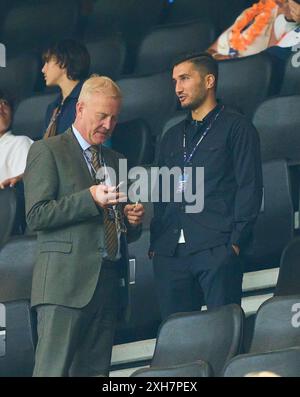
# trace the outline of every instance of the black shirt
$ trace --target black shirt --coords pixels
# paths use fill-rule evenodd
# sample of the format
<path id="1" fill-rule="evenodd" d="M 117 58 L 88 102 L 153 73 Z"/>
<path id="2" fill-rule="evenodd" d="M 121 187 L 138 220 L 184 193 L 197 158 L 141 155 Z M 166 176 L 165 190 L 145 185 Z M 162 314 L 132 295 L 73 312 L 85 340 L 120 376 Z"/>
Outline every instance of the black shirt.
<path id="1" fill-rule="evenodd" d="M 226 108 L 220 111 L 220 104 L 210 112 L 202 122 L 195 126 L 190 116 L 170 129 L 162 140 L 158 162 L 159 167 L 182 167 L 184 154 L 183 144 L 184 130 L 189 131 L 187 150 L 189 154 L 208 124 L 214 119 L 216 113 L 220 112 L 206 136 L 199 145 L 189 165 L 195 172 L 198 167 L 204 167 L 204 209 L 197 213 L 186 213 L 186 202 L 180 203 L 174 201 L 172 195 L 170 202 L 160 202 L 154 204 L 154 217 L 151 224 L 151 248 L 159 254 L 169 256 L 174 255 L 180 234 L 180 229 L 184 229 L 186 252 L 192 253 L 223 244 L 235 244 L 243 248 L 249 241 L 253 226 L 260 209 L 262 196 L 262 174 L 259 139 L 257 131 L 250 121 L 240 114 Z M 196 191 L 193 178 L 193 192 Z"/>

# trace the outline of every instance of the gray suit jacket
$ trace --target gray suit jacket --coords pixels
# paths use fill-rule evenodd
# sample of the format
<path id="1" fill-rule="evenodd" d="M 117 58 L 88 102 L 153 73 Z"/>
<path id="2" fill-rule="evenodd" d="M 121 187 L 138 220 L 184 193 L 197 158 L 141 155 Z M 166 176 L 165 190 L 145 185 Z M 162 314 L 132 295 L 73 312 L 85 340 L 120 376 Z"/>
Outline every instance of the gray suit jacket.
<path id="1" fill-rule="evenodd" d="M 94 184 L 79 144 L 71 129 L 65 133 L 49 139 L 36 142 L 31 146 L 28 156 L 24 179 L 27 222 L 30 230 L 37 231 L 39 252 L 33 275 L 31 302 L 33 306 L 40 304 L 55 304 L 78 308 L 85 306 L 91 299 L 95 289 L 101 268 L 102 256 L 104 249 L 104 236 L 102 210 L 97 207 L 89 191 L 89 187 Z M 119 154 L 103 146 L 103 152 L 106 164 L 118 171 Z M 128 237 L 137 238 L 142 228 L 133 228 L 128 225 Z M 126 280 L 128 258 L 124 258 L 122 273 Z M 123 244 L 122 253 L 127 252 L 126 237 L 122 235 L 121 240 Z"/>

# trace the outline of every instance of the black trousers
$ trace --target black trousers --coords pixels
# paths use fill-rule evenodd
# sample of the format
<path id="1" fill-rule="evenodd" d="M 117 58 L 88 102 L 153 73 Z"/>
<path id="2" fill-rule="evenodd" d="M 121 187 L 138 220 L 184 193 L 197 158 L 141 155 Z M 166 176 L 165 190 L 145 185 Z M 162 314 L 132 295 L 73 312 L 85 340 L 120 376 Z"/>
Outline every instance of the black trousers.
<path id="1" fill-rule="evenodd" d="M 91 301 L 81 309 L 51 304 L 44 304 L 37 306 L 38 332 L 38 340 L 35 358 L 34 377 L 68 377 L 97 376 L 101 375 L 108 376 L 112 350 L 114 334 L 117 319 L 119 299 L 119 274 L 116 263 L 103 261 L 97 286 Z"/>
<path id="2" fill-rule="evenodd" d="M 184 255 L 184 248 L 180 243 L 174 257 L 167 257 L 155 255 L 153 261 L 155 280 L 157 290 L 157 294 L 161 313 L 163 319 L 174 313 L 181 312 L 199 311 L 204 303 L 210 309 L 232 303 L 241 304 L 243 271 L 240 257 L 235 254 L 231 245 L 224 245 L 201 251 L 192 255 Z"/>

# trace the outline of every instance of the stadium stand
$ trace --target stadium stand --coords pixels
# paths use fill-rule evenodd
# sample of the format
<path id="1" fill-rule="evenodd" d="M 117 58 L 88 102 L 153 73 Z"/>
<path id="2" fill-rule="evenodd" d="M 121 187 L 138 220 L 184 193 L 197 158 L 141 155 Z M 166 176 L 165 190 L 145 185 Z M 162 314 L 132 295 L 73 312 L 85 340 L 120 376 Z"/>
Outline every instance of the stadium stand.
<path id="1" fill-rule="evenodd" d="M 251 305 L 252 316 L 244 317 L 243 312 L 235 307 L 226 307 L 217 311 L 175 315 L 168 319 L 159 330 L 154 356 L 149 357 L 150 368 L 136 371 L 132 376 L 137 377 L 195 376 L 202 377 L 221 375 L 228 377 L 269 369 L 282 376 L 300 376 L 299 352 L 300 346 L 299 328 L 291 326 L 293 304 L 300 302 L 298 257 L 300 253 L 299 237 L 293 240 L 295 233 L 295 213 L 299 208 L 299 125 L 299 68 L 292 63 L 292 58 L 299 55 L 293 53 L 285 65 L 284 75 L 280 77 L 269 54 L 262 53 L 251 57 L 219 62 L 220 68 L 218 96 L 224 103 L 237 108 L 253 121 L 260 134 L 263 160 L 264 200 L 254 232 L 254 244 L 246 254 L 245 273 L 268 270 L 280 269 L 273 298 L 260 306 L 258 313 Z M 6 44 L 8 55 L 7 68 L 0 68 L 0 87 L 12 93 L 17 102 L 12 129 L 14 133 L 40 140 L 44 131 L 44 116 L 48 105 L 57 94 L 34 94 L 37 89 L 40 65 L 37 58 L 29 49 L 38 55 L 43 46 L 55 40 L 72 36 L 84 38 L 92 59 L 92 71 L 117 79 L 124 96 L 123 109 L 112 142 L 113 148 L 129 157 L 129 166 L 153 163 L 153 140 L 157 137 L 156 154 L 165 131 L 184 117 L 184 113 L 178 111 L 169 69 L 171 58 L 178 53 L 204 49 L 211 36 L 224 31 L 246 5 L 240 0 L 202 0 L 199 7 L 199 0 L 96 0 L 92 15 L 87 17 L 84 32 L 78 24 L 78 1 L 38 0 L 19 1 L 0 0 L 0 42 Z M 9 237 L 15 220 L 16 196 L 14 188 L 0 191 L 0 302 L 6 308 L 5 325 L 0 317 L 0 376 L 32 376 L 35 339 L 35 320 L 29 304 L 32 272 L 37 248 L 36 237 L 27 235 Z M 118 325 L 115 344 L 133 343 L 155 339 L 161 321 L 155 294 L 152 265 L 146 255 L 149 242 L 149 225 L 153 209 L 151 203 L 145 203 L 146 213 L 141 239 L 129 245 L 130 262 L 129 289 L 131 308 L 127 322 L 123 318 Z M 253 290 L 244 290 L 243 301 L 265 299 L 262 291 L 255 285 Z M 281 77 L 280 97 L 270 97 L 276 90 Z M 122 367 L 137 366 L 120 360 Z M 267 292 L 274 293 L 268 283 Z M 130 77 L 124 74 L 135 71 Z"/>
<path id="2" fill-rule="evenodd" d="M 258 354 L 251 354 L 239 355 L 234 358 L 226 365 L 223 376 L 226 377 L 243 377 L 255 373 L 263 371 L 267 371 L 282 377 L 298 377 L 300 372 L 300 347 L 294 347 L 289 349 L 279 350 Z"/>
<path id="3" fill-rule="evenodd" d="M 128 77 L 117 81 L 123 95 L 123 103 L 119 119 L 120 122 L 128 121 L 136 118 L 140 118 L 146 121 L 150 128 L 152 135 L 159 135 L 163 124 L 176 110 L 176 100 L 174 95 L 172 82 L 170 74 L 169 72 L 164 73 L 135 77 Z"/>
<path id="4" fill-rule="evenodd" d="M 34 343 L 32 331 L 32 315 L 29 301 L 20 301 L 5 302 L 5 306 L 6 311 L 5 316 L 5 330 L 6 334 L 5 339 L 5 350 L 3 355 L 0 355 L 0 377 L 28 377 L 32 375 L 32 373 L 34 362 Z M 4 302 L 1 301 L 2 305 Z"/>
<path id="5" fill-rule="evenodd" d="M 226 361 L 239 353 L 241 345 L 244 315 L 241 308 L 236 305 L 228 305 L 220 308 L 205 312 L 178 313 L 167 318 L 162 324 L 159 330 L 156 343 L 154 355 L 151 362 L 150 368 L 158 368 L 190 363 L 199 360 L 203 360 L 209 363 L 212 367 L 214 375 L 219 376 Z"/>
<path id="6" fill-rule="evenodd" d="M 300 294 L 299 274 L 300 270 L 299 261 L 300 263 L 300 238 L 298 237 L 289 243 L 282 253 L 278 278 L 275 291 L 273 296 L 278 296 L 293 295 Z"/>
<path id="7" fill-rule="evenodd" d="M 170 70 L 175 57 L 184 53 L 191 53 L 204 51 L 215 38 L 214 26 L 209 23 L 201 21 L 194 21 L 194 22 L 174 24 L 172 25 L 164 25 L 156 27 L 146 34 L 141 43 L 137 52 L 137 56 L 134 73 L 142 75 L 159 73 Z"/>
<path id="8" fill-rule="evenodd" d="M 165 19 L 165 23 L 171 23 L 189 21 L 200 18 L 212 21 L 220 32 L 225 28 L 229 26 L 231 23 L 244 7 L 244 0 L 233 0 L 225 2 L 221 0 L 203 0 L 200 2 L 197 0 L 175 0 L 172 1 L 168 10 L 168 13 Z"/>
<path id="9" fill-rule="evenodd" d="M 299 47 L 297 52 L 293 52 L 287 61 L 285 65 L 285 69 L 283 75 L 283 79 L 280 91 L 280 96 L 295 95 L 300 95 L 300 70 L 299 66 L 300 66 Z"/>
<path id="10" fill-rule="evenodd" d="M 44 123 L 46 111 L 48 106 L 55 98 L 57 94 L 39 94 L 23 99 L 18 105 L 15 111 L 13 122 L 13 130 L 16 135 L 28 135 L 31 139 L 36 140 L 40 139 L 43 135 L 45 131 L 45 125 Z"/>
<path id="11" fill-rule="evenodd" d="M 197 362 L 169 367 L 161 368 L 156 368 L 152 367 L 148 369 L 140 369 L 134 372 L 131 376 L 134 377 L 160 377 L 158 378 L 165 377 L 212 377 L 212 372 L 211 368 L 209 364 L 203 361 L 197 361 Z"/>
<path id="12" fill-rule="evenodd" d="M 251 271 L 265 268 L 276 267 L 279 265 L 281 253 L 286 245 L 292 240 L 294 233 L 294 211 L 292 202 L 288 166 L 286 160 L 278 160 L 268 162 L 263 164 L 263 200 L 262 207 L 253 231 L 253 244 L 245 256 L 245 271 Z"/>
<path id="13" fill-rule="evenodd" d="M 91 61 L 90 72 L 99 74 L 107 76 L 115 80 L 120 78 L 123 73 L 126 55 L 126 47 L 125 43 L 123 39 L 120 35 L 114 35 L 112 36 L 103 38 L 98 40 L 86 42 L 85 44 L 89 53 L 91 57 Z"/>
<path id="14" fill-rule="evenodd" d="M 219 61 L 219 77 L 217 89 L 217 98 L 223 101 L 223 103 L 239 110 L 244 114 L 251 117 L 258 104 L 267 98 L 270 90 L 272 78 L 272 63 L 271 58 L 266 54 L 262 53 L 260 54 L 238 59 Z"/>
<path id="15" fill-rule="evenodd" d="M 7 47 L 9 51 L 13 53 L 18 52 L 25 52 L 31 49 L 39 50 L 48 45 L 51 40 L 55 41 L 64 38 L 71 37 L 75 31 L 78 18 L 78 2 L 71 0 L 60 1 L 55 0 L 53 1 L 33 1 L 28 4 L 20 3 L 9 9 L 3 22 L 0 32 L 0 39 Z"/>
<path id="16" fill-rule="evenodd" d="M 253 337 L 250 348 L 249 353 L 261 353 L 281 349 L 286 349 L 291 347 L 300 346 L 300 336 L 299 327 L 293 326 L 292 320 L 293 314 L 293 307 L 295 303 L 299 305 L 300 299 L 300 295 L 292 295 L 290 296 L 279 296 L 271 298 L 263 303 L 259 308 L 256 314 Z"/>
<path id="17" fill-rule="evenodd" d="M 38 60 L 36 56 L 29 53 L 28 54 L 18 55 L 7 59 L 6 67 L 0 69 L 0 85 L 1 89 L 7 91 L 14 99 L 16 101 L 20 100 L 20 99 L 33 94 L 37 80 L 39 71 L 39 64 Z"/>
<path id="18" fill-rule="evenodd" d="M 258 106 L 253 117 L 253 122 L 259 133 L 261 144 L 262 161 L 267 161 L 275 159 L 285 159 L 290 162 L 299 163 L 300 157 L 300 153 L 299 149 L 300 145 L 300 136 L 298 132 L 300 128 L 300 116 L 299 112 L 300 100 L 300 95 L 290 96 L 269 98 Z"/>
<path id="19" fill-rule="evenodd" d="M 150 129 L 144 121 L 140 119 L 137 119 L 126 122 L 117 124 L 114 132 L 112 136 L 112 148 L 125 156 L 128 161 L 128 167 L 129 169 L 135 166 L 150 164 L 153 162 L 154 151 Z"/>
<path id="20" fill-rule="evenodd" d="M 0 250 L 6 243 L 10 237 L 13 227 L 15 219 L 17 203 L 17 197 L 15 189 L 11 188 L 7 188 L 0 191 L 0 226 L 1 224 L 0 231 Z"/>
<path id="21" fill-rule="evenodd" d="M 94 5 L 93 13 L 89 21 L 85 35 L 86 38 L 99 37 L 104 33 L 121 31 L 128 35 L 132 31 L 138 34 L 159 23 L 162 13 L 164 5 L 164 2 L 160 0 L 151 0 L 151 3 L 147 0 L 128 0 L 125 2 L 122 0 L 97 0 Z"/>

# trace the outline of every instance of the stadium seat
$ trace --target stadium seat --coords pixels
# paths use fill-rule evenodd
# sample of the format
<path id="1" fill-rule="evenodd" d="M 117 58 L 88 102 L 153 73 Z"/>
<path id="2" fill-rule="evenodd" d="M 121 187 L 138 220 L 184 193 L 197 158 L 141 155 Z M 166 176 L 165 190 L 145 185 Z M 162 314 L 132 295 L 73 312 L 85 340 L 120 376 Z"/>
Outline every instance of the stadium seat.
<path id="1" fill-rule="evenodd" d="M 159 368 L 185 364 L 200 360 L 205 361 L 211 365 L 215 376 L 219 376 L 226 362 L 231 358 L 240 352 L 244 315 L 242 309 L 236 305 L 227 305 L 220 308 L 205 312 L 178 313 L 170 316 L 161 325 L 157 338 L 154 355 L 151 362 L 150 368 Z"/>
<path id="2" fill-rule="evenodd" d="M 300 128 L 300 114 L 299 110 L 300 106 L 300 95 L 294 96 L 276 97 L 268 99 L 259 105 L 253 117 L 253 122 L 259 133 L 261 142 L 261 151 L 263 161 L 286 158 L 289 162 L 294 162 L 298 163 L 300 159 L 300 136 L 299 132 Z"/>
<path id="3" fill-rule="evenodd" d="M 174 88 L 172 82 L 170 73 L 162 73 L 140 77 L 130 77 L 121 79 L 117 82 L 123 94 L 123 104 L 119 118 L 119 122 L 123 122 L 132 120 L 138 118 L 145 120 L 150 127 L 152 136 L 160 134 L 163 123 L 171 116 L 176 109 L 176 99 L 174 93 Z"/>
<path id="4" fill-rule="evenodd" d="M 300 326 L 299 316 L 297 313 L 300 309 L 300 295 L 295 295 L 291 296 L 279 296 L 271 298 L 264 302 L 258 309 L 255 320 L 254 331 L 249 353 L 262 353 L 282 349 L 286 349 L 292 347 L 300 347 Z"/>
<path id="5" fill-rule="evenodd" d="M 242 377 L 253 374 L 255 377 L 255 373 L 263 371 L 263 372 L 267 371 L 282 377 L 300 377 L 300 347 L 293 347 L 293 348 L 257 354 L 250 354 L 240 355 L 232 359 L 226 366 L 224 372 L 224 377 Z"/>
<path id="6" fill-rule="evenodd" d="M 125 43 L 122 38 L 118 35 L 113 36 L 85 43 L 86 46 L 91 58 L 90 73 L 96 73 L 102 75 L 107 76 L 115 80 L 120 78 L 123 72 L 125 59 L 126 55 L 126 48 Z"/>
<path id="7" fill-rule="evenodd" d="M 300 238 L 298 237 L 289 243 L 282 253 L 278 278 L 274 295 L 276 296 L 293 295 L 300 294 L 300 282 L 299 284 L 300 276 Z"/>
<path id="8" fill-rule="evenodd" d="M 234 20 L 244 8 L 244 0 L 230 0 L 230 2 L 225 0 L 201 0 L 201 2 L 198 0 L 175 0 L 170 3 L 169 12 L 165 22 L 170 23 L 188 21 L 200 18 L 206 20 L 210 19 L 214 23 L 218 30 L 220 32 L 231 25 Z"/>
<path id="9" fill-rule="evenodd" d="M 284 71 L 283 78 L 280 90 L 280 96 L 295 95 L 300 95 L 300 53 L 298 48 L 297 53 L 293 52 L 286 62 Z"/>
<path id="10" fill-rule="evenodd" d="M 244 255 L 245 271 L 254 271 L 279 266 L 280 258 L 283 250 L 288 243 L 292 240 L 294 232 L 294 212 L 291 194 L 288 166 L 285 160 L 277 160 L 269 162 L 263 164 L 263 183 L 264 193 L 262 207 L 254 227 L 254 240 L 252 244 Z"/>
<path id="11" fill-rule="evenodd" d="M 125 156 L 128 161 L 128 169 L 129 169 L 135 166 L 150 164 L 153 162 L 154 154 L 154 149 L 152 143 L 152 139 L 150 130 L 144 121 L 140 119 L 137 119 L 126 122 L 117 124 L 112 136 L 112 148 Z"/>
<path id="12" fill-rule="evenodd" d="M 130 31 L 140 32 L 149 28 L 159 23 L 163 8 L 163 1 L 159 0 L 126 0 L 126 2 L 123 0 L 97 0 L 94 5 L 94 9 L 88 24 L 86 32 L 86 38 L 96 37 L 100 37 L 103 33 L 120 31 L 126 34 Z"/>
<path id="13" fill-rule="evenodd" d="M 4 20 L 1 30 L 1 41 L 6 44 L 8 48 L 12 48 L 16 52 L 20 51 L 24 52 L 30 49 L 41 49 L 52 41 L 61 40 L 61 39 L 71 37 L 75 30 L 78 17 L 78 3 L 71 0 L 66 0 L 62 2 L 57 0 L 50 1 L 35 1 L 28 4 L 17 4 L 9 10 Z"/>
<path id="14" fill-rule="evenodd" d="M 224 104 L 228 105 L 240 111 L 247 116 L 252 117 L 254 111 L 261 102 L 267 98 L 271 86 L 272 68 L 272 62 L 270 57 L 266 54 L 260 54 L 242 58 L 219 61 L 219 77 L 217 89 L 217 98 L 222 100 Z"/>
<path id="15" fill-rule="evenodd" d="M 30 377 L 32 374 L 34 363 L 34 343 L 32 323 L 33 320 L 29 301 L 25 300 L 26 301 L 18 301 L 8 302 L 3 305 L 1 303 L 1 307 L 5 312 L 3 318 L 5 333 L 5 338 L 1 341 L 2 345 L 0 349 L 2 353 L 0 355 L 0 377 Z"/>
<path id="16" fill-rule="evenodd" d="M 37 59 L 34 55 L 28 54 L 23 54 L 7 59 L 6 68 L 0 68 L 0 87 L 9 93 L 13 99 L 17 101 L 24 97 L 31 95 L 33 93 L 38 76 L 39 70 L 39 64 Z"/>
<path id="17" fill-rule="evenodd" d="M 32 275 L 34 265 L 37 255 L 37 241 L 35 236 L 15 236 L 9 240 L 1 250 L 0 253 L 0 302 L 7 302 L 21 300 L 30 300 Z"/>
<path id="18" fill-rule="evenodd" d="M 17 207 L 17 196 L 15 188 L 7 188 L 3 190 L 0 189 L 0 226 L 1 224 L 0 231 L 0 253 L 2 248 L 8 240 L 12 232 L 15 220 L 16 213 Z"/>
<path id="19" fill-rule="evenodd" d="M 134 372 L 130 377 L 212 377 L 212 370 L 209 364 L 203 361 L 197 361 L 197 362 L 169 367 L 159 368 L 152 367 L 150 368 L 140 369 Z"/>
<path id="20" fill-rule="evenodd" d="M 12 129 L 16 135 L 25 135 L 29 137 L 34 140 L 42 138 L 45 131 L 45 127 L 44 122 L 47 108 L 50 103 L 56 98 L 56 94 L 42 94 L 29 97 L 21 101 L 18 105 L 15 111 L 13 122 Z"/>
<path id="21" fill-rule="evenodd" d="M 136 65 L 134 70 L 135 74 L 151 74 L 158 73 L 170 70 L 175 57 L 183 54 L 203 51 L 207 49 L 215 37 L 215 33 L 213 25 L 207 22 L 198 21 L 193 22 L 168 25 L 163 25 L 155 28 L 146 34 L 141 43 L 137 53 Z"/>

